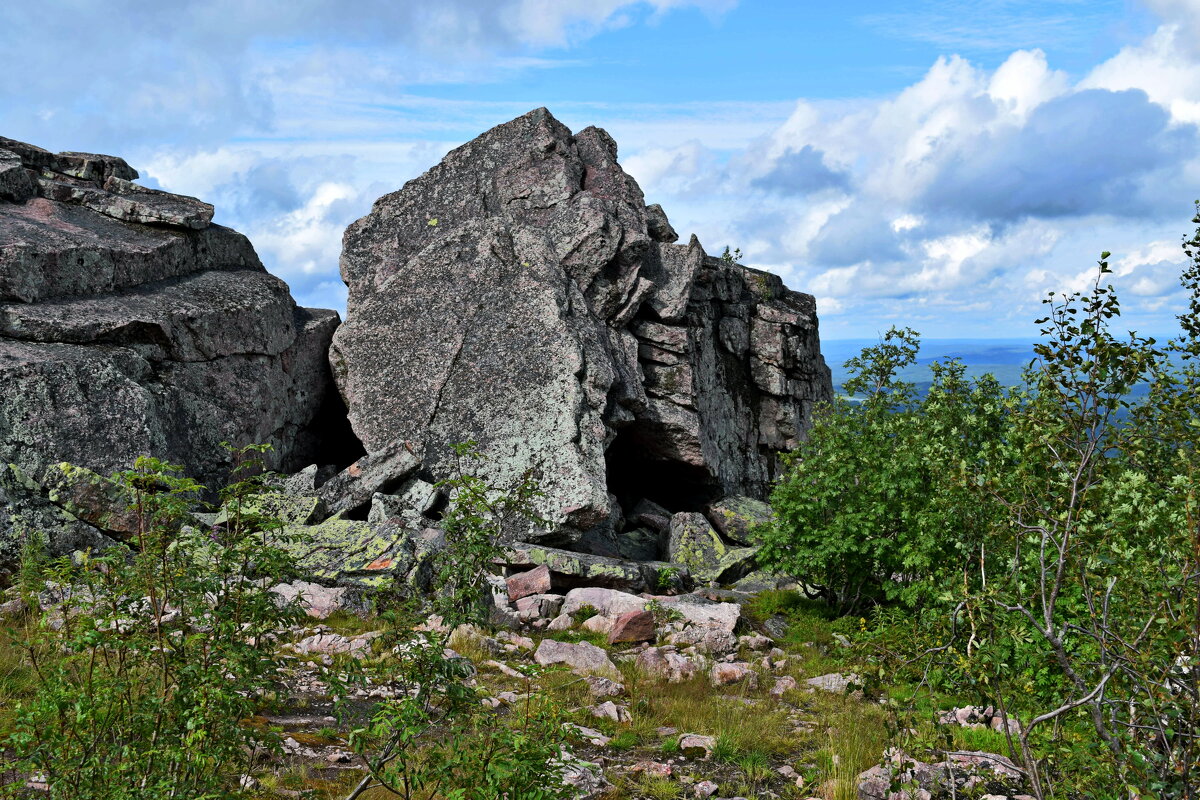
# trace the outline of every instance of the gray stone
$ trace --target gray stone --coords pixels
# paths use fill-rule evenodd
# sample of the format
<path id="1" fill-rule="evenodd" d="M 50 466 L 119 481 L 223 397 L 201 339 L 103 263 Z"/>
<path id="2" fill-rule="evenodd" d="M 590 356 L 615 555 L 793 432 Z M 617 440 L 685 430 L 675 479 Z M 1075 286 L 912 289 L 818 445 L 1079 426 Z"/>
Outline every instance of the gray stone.
<path id="1" fill-rule="evenodd" d="M 137 172 L 120 158 L 89 153 L 53 153 L 26 143 L 0 138 L 0 382 L 0 459 L 19 465 L 36 481 L 53 463 L 68 462 L 103 474 L 130 467 L 135 456 L 147 454 L 184 466 L 188 474 L 217 489 L 228 478 L 232 460 L 219 443 L 273 445 L 264 458 L 267 468 L 291 470 L 313 460 L 331 376 L 325 354 L 339 319 L 335 312 L 298 309 L 282 281 L 267 274 L 245 236 L 211 223 L 212 207 L 197 200 L 136 186 Z"/>
<path id="2" fill-rule="evenodd" d="M 565 599 L 562 595 L 550 594 L 537 594 L 519 598 L 514 604 L 521 619 L 525 621 L 540 619 L 551 620 L 558 616 Z"/>
<path id="3" fill-rule="evenodd" d="M 325 502 L 330 514 L 344 514 L 356 512 L 368 506 L 376 493 L 384 493 L 401 486 L 422 464 L 423 448 L 419 443 L 396 441 L 379 450 L 367 454 L 327 481 L 316 490 L 319 497 Z"/>
<path id="4" fill-rule="evenodd" d="M 709 505 L 705 510 L 706 516 L 720 534 L 731 541 L 743 545 L 754 545 L 759 543 L 753 532 L 758 527 L 768 522 L 771 518 L 772 512 L 769 504 L 761 500 L 743 496 L 731 496 Z"/>
<path id="5" fill-rule="evenodd" d="M 665 212 L 659 204 L 650 204 L 646 209 L 647 226 L 650 237 L 657 242 L 672 243 L 678 240 L 679 236 L 670 223 Z"/>
<path id="6" fill-rule="evenodd" d="M 509 486 L 533 469 L 544 491 L 535 511 L 551 524 L 548 532 L 530 526 L 518 533 L 528 542 L 579 549 L 603 556 L 648 554 L 648 539 L 622 540 L 614 493 L 625 503 L 639 475 L 660 472 L 671 486 L 687 485 L 697 498 L 653 498 L 672 506 L 697 508 L 722 493 L 763 497 L 778 469 L 778 453 L 799 443 L 814 404 L 831 396 L 829 373 L 819 355 L 814 298 L 786 290 L 778 278 L 707 256 L 694 236 L 687 246 L 670 244 L 676 237 L 660 207 L 647 207 L 638 185 L 618 166 L 616 145 L 607 134 L 593 127 L 575 134 L 540 108 L 458 147 L 430 171 L 377 201 L 371 213 L 347 229 L 341 265 L 349 291 L 347 322 L 337 331 L 329 359 L 355 431 L 370 452 L 403 440 L 426 443 L 425 469 L 436 480 L 452 474 L 456 460 L 450 445 L 468 439 L 478 442 L 486 479 Z M 772 380 L 755 379 L 769 367 Z"/>
<path id="7" fill-rule="evenodd" d="M 636 528 L 617 535 L 617 549 L 620 557 L 632 561 L 656 561 L 662 557 L 663 535 L 644 528 Z"/>
<path id="8" fill-rule="evenodd" d="M 285 603 L 297 602 L 308 616 L 318 619 L 324 619 L 337 611 L 348 609 L 348 589 L 344 587 L 328 587 L 305 581 L 295 581 L 291 583 L 281 583 L 271 588 L 272 592 L 280 597 L 280 602 Z"/>
<path id="9" fill-rule="evenodd" d="M 76 551 L 99 551 L 119 545 L 115 540 L 46 499 L 44 489 L 15 465 L 0 465 L 0 586 L 7 584 L 15 572 L 24 548 L 29 547 L 55 558 L 70 554 Z"/>
<path id="10" fill-rule="evenodd" d="M 416 529 L 393 523 L 374 524 L 363 521 L 333 517 L 315 525 L 294 525 L 286 528 L 284 547 L 295 557 L 300 574 L 317 582 L 372 588 L 395 588 L 422 590 L 429 588 L 432 578 L 433 558 L 444 546 L 444 534 L 436 529 Z"/>
<path id="11" fill-rule="evenodd" d="M 598 587 L 582 587 L 568 591 L 561 609 L 561 613 L 570 615 L 589 605 L 600 614 L 609 617 L 615 618 L 630 612 L 640 612 L 646 608 L 647 601 L 641 597 L 620 591 Z"/>
<path id="12" fill-rule="evenodd" d="M 855 673 L 832 673 L 808 679 L 803 682 L 806 686 L 836 694 L 843 694 L 853 687 L 863 685 L 863 678 Z"/>
<path id="13" fill-rule="evenodd" d="M 576 673 L 582 675 L 596 675 L 615 680 L 619 678 L 619 673 L 604 650 L 587 642 L 583 642 L 574 644 L 556 641 L 552 639 L 543 639 L 534 654 L 535 663 L 545 666 L 559 664 L 567 664 Z"/>
<path id="14" fill-rule="evenodd" d="M 695 734 L 686 734 L 680 737 L 679 744 L 680 751 L 686 756 L 692 758 L 707 758 L 716 747 L 716 738 L 712 736 L 706 736 Z"/>
<path id="15" fill-rule="evenodd" d="M 702 514 L 694 512 L 682 512 L 672 516 L 669 533 L 668 550 L 668 560 L 685 566 L 695 575 L 704 579 L 715 579 L 720 565 L 728 550 L 716 532 Z"/>
<path id="16" fill-rule="evenodd" d="M 508 548 L 501 561 L 509 568 L 548 565 L 555 586 L 567 587 L 584 585 L 606 587 L 624 591 L 639 592 L 665 585 L 671 586 L 686 580 L 688 576 L 675 565 L 663 562 L 634 562 L 530 544 L 519 543 Z"/>
<path id="17" fill-rule="evenodd" d="M 651 598 L 668 609 L 676 612 L 689 624 L 699 627 L 715 628 L 733 634 L 741 618 L 741 608 L 737 603 L 715 602 L 696 594 L 674 596 L 656 596 Z"/>
<path id="18" fill-rule="evenodd" d="M 17 154 L 0 148 L 0 201 L 20 203 L 35 196 L 36 190 L 36 185 Z"/>
<path id="19" fill-rule="evenodd" d="M 372 497 L 368 521 L 375 522 L 382 522 L 390 520 L 409 520 L 415 522 L 426 516 L 436 508 L 440 499 L 440 493 L 436 486 L 419 478 L 413 478 L 393 494 L 375 493 Z"/>

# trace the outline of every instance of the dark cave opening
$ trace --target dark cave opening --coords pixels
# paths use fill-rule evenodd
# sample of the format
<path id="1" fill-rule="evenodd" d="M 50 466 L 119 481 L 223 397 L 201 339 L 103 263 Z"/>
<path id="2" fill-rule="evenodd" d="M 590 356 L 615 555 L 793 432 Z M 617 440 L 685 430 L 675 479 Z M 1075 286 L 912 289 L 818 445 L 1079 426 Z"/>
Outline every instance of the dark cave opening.
<path id="1" fill-rule="evenodd" d="M 674 513 L 684 511 L 699 511 L 722 495 L 721 486 L 706 469 L 682 462 L 663 453 L 664 432 L 653 423 L 635 422 L 620 431 L 605 453 L 608 491 L 616 496 L 623 509 L 629 512 L 640 499 L 648 499 Z"/>
<path id="2" fill-rule="evenodd" d="M 365 448 L 354 432 L 349 422 L 348 409 L 340 394 L 332 384 L 327 388 L 322 404 L 308 427 L 316 442 L 314 457 L 315 464 L 336 466 L 339 471 L 350 465 L 366 454 Z"/>

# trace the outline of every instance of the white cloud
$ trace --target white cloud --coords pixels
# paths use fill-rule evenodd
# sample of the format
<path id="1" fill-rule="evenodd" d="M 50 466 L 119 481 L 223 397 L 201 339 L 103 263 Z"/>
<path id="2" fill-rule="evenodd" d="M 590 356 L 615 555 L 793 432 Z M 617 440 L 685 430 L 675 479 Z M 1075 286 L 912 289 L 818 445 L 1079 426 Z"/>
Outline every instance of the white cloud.
<path id="1" fill-rule="evenodd" d="M 928 315 L 933 334 L 1030 335 L 1046 289 L 1079 289 L 1094 277 L 1094 259 L 1101 249 L 1113 250 L 1119 286 L 1127 292 L 1126 313 L 1144 325 L 1171 326 L 1163 312 L 1177 295 L 1178 247 L 1162 249 L 1183 230 L 1200 174 L 1200 131 L 1189 122 L 1192 102 L 1200 110 L 1200 67 L 1181 42 L 1181 32 L 1200 15 L 1168 19 L 1144 41 L 1130 46 L 1076 82 L 1050 65 L 1043 50 L 1014 51 L 993 71 L 956 56 L 940 57 L 920 79 L 889 99 L 848 103 L 800 100 L 787 121 L 717 166 L 692 158 L 690 182 L 681 182 L 663 151 L 654 151 L 660 169 L 643 171 L 644 187 L 675 217 L 678 203 L 703 241 L 742 242 L 750 263 L 778 272 L 794 287 L 817 294 L 834 319 L 827 336 L 861 329 L 862 320 L 905 323 L 921 308 L 942 310 Z M 808 195 L 817 164 L 840 172 L 820 195 Z M 704 172 L 725 195 L 723 203 L 696 202 L 692 190 L 706 185 Z"/>

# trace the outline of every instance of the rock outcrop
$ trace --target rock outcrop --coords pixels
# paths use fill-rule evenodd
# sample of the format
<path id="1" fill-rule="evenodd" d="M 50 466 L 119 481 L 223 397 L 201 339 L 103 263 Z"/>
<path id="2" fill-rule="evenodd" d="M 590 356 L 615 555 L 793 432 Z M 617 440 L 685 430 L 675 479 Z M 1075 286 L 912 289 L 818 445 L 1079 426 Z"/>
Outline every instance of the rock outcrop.
<path id="1" fill-rule="evenodd" d="M 335 333 L 330 360 L 355 432 L 371 453 L 408 440 L 425 444 L 425 473 L 437 479 L 452 471 L 454 442 L 476 440 L 495 483 L 512 484 L 532 469 L 545 495 L 539 513 L 552 524 L 548 536 L 526 530 L 524 538 L 609 556 L 666 554 L 666 537 L 624 517 L 642 500 L 653 501 L 668 512 L 699 511 L 723 494 L 762 497 L 777 469 L 778 455 L 803 437 L 813 404 L 832 395 L 829 373 L 820 355 L 814 299 L 786 288 L 777 277 L 707 255 L 696 238 L 681 244 L 660 206 L 647 206 L 639 186 L 618 166 L 616 142 L 596 127 L 573 134 L 544 109 L 537 109 L 458 148 L 430 171 L 376 202 L 372 212 L 346 230 L 341 267 L 349 292 L 347 321 Z"/>
<path id="2" fill-rule="evenodd" d="M 0 411 L 0 464 L 14 463 L 36 486 L 55 463 L 68 462 L 104 473 L 130 466 L 136 456 L 147 453 L 185 466 L 191 475 L 216 487 L 226 476 L 231 462 L 219 443 L 271 443 L 268 465 L 290 471 L 316 460 L 322 408 L 331 398 L 326 350 L 339 320 L 337 312 L 297 308 L 284 281 L 267 274 L 247 238 L 212 222 L 213 207 L 198 200 L 137 186 L 138 173 L 118 157 L 79 153 L 55 153 L 0 137 Z"/>

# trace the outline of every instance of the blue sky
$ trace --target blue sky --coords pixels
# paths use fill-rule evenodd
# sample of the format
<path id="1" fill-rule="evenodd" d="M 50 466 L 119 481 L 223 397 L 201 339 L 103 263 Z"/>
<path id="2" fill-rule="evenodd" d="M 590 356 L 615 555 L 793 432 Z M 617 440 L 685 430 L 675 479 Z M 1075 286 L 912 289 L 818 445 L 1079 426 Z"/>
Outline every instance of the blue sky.
<path id="1" fill-rule="evenodd" d="M 1111 250 L 1129 328 L 1168 334 L 1185 301 L 1176 285 L 1193 202 L 1200 192 L 1200 0 L 861 0 L 845 3 L 751 0 L 218 0 L 163 3 L 158 0 L 6 0 L 0 14 L 0 133 L 47 147 L 117 153 L 140 169 L 146 184 L 200 197 L 218 206 L 217 219 L 248 234 L 270 270 L 287 279 L 303 304 L 341 308 L 345 299 L 337 268 L 341 232 L 375 200 L 433 165 L 449 149 L 494 125 L 543 104 L 574 129 L 600 124 L 619 141 L 622 162 L 683 235 L 695 231 L 710 253 L 739 246 L 748 264 L 776 271 L 794 288 L 816 294 L 824 338 L 870 337 L 894 323 L 916 328 L 929 337 L 1028 337 L 1045 292 L 1082 287 L 1100 250 Z"/>

